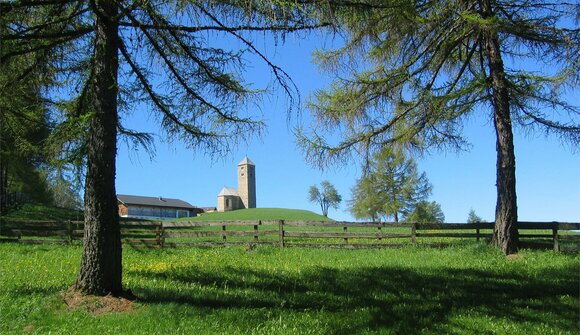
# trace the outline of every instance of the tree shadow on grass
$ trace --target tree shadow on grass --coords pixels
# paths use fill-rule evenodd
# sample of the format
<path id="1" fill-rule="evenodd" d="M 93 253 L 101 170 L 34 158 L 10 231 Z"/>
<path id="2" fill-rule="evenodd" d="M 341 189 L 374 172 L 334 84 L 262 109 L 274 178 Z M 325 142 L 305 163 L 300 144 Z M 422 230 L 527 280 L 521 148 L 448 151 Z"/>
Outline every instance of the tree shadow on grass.
<path id="1" fill-rule="evenodd" d="M 353 269 L 315 268 L 296 274 L 285 274 L 242 268 L 227 267 L 221 268 L 219 273 L 211 272 L 195 267 L 189 267 L 160 272 L 148 271 L 134 271 L 128 274 L 166 282 L 171 289 L 158 289 L 150 287 L 134 287 L 142 303 L 178 303 L 203 308 L 216 308 L 241 309 L 264 308 L 282 313 L 286 311 L 299 312 L 321 311 L 339 316 L 332 333 L 351 333 L 364 329 L 410 334 L 418 334 L 426 330 L 447 332 L 446 323 L 451 315 L 478 314 L 521 322 L 548 326 L 556 331 L 569 331 L 577 326 L 577 310 L 562 301 L 562 297 L 569 296 L 576 300 L 579 295 L 577 268 L 570 267 L 566 268 L 553 268 L 537 274 L 532 278 L 516 273 L 502 273 L 472 269 L 460 269 L 444 268 L 428 271 L 397 267 L 370 267 Z"/>

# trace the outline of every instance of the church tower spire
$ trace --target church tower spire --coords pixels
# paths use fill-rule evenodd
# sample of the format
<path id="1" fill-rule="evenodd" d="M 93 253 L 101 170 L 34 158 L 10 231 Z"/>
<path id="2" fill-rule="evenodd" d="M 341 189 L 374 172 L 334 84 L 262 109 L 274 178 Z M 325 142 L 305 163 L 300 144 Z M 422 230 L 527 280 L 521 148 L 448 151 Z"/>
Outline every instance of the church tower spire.
<path id="1" fill-rule="evenodd" d="M 255 172 L 255 166 L 253 162 L 246 156 L 238 165 L 238 193 L 241 199 L 244 208 L 256 208 L 256 195 Z"/>

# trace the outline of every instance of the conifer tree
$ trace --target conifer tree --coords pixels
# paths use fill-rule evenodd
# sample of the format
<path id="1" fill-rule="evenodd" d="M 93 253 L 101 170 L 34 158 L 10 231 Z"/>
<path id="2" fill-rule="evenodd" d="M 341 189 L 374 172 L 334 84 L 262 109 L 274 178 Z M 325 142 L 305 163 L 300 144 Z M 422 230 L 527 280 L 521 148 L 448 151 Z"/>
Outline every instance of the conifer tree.
<path id="1" fill-rule="evenodd" d="M 85 218 L 84 248 L 80 270 L 73 288 L 90 295 L 124 295 L 122 284 L 121 244 L 115 185 L 117 135 L 126 135 L 145 145 L 150 144 L 151 137 L 123 123 L 125 112 L 133 112 L 145 115 L 146 111 L 133 109 L 139 103 L 146 104 L 169 139 L 183 140 L 189 148 L 212 154 L 227 152 L 235 143 L 261 131 L 264 123 L 245 107 L 256 100 L 261 92 L 242 81 L 247 57 L 255 57 L 272 72 L 276 82 L 292 99 L 296 97 L 295 87 L 284 71 L 270 61 L 258 48 L 254 39 L 265 33 L 274 33 L 281 41 L 288 32 L 313 28 L 304 7 L 293 1 L 179 1 L 57 0 L 53 1 L 32 0 L 0 2 L 0 17 L 0 66 L 5 67 L 26 57 L 29 61 L 23 71 L 10 74 L 13 82 L 21 80 L 35 81 L 28 71 L 48 62 L 47 70 L 56 81 L 44 87 L 43 96 L 60 121 L 55 133 L 61 135 L 59 156 L 82 161 L 86 168 L 84 204 Z"/>
<path id="2" fill-rule="evenodd" d="M 421 1 L 390 1 L 360 0 L 356 1 L 337 1 L 320 7 L 319 16 L 332 21 L 345 42 L 340 48 L 317 53 L 317 60 L 321 68 L 337 76 L 328 89 L 316 92 L 309 106 L 316 122 L 311 133 L 302 129 L 299 133 L 299 144 L 313 164 L 322 165 L 342 162 L 355 152 L 367 157 L 387 146 L 397 145 L 421 150 L 429 148 L 465 148 L 466 142 L 461 133 L 463 123 L 474 113 L 483 114 L 495 127 L 497 153 L 497 197 L 494 234 L 491 242 L 508 255 L 518 251 L 516 182 L 513 126 L 520 126 L 527 131 L 538 131 L 556 135 L 576 148 L 580 141 L 580 110 L 567 99 L 567 93 L 576 88 L 579 81 L 580 30 L 578 26 L 578 4 L 566 2 L 481 0 Z M 338 133 L 341 140 L 332 143 Z M 325 138 L 322 130 L 332 135 Z"/>
<path id="3" fill-rule="evenodd" d="M 418 203 L 428 197 L 431 192 L 432 187 L 428 181 L 425 173 L 419 173 L 415 161 L 411 158 L 405 157 L 402 152 L 387 149 L 376 154 L 369 164 L 366 175 L 359 179 L 353 190 L 352 200 L 350 202 L 350 211 L 357 219 L 370 218 L 374 221 L 378 218 L 392 218 L 396 224 L 404 217 L 413 212 Z"/>

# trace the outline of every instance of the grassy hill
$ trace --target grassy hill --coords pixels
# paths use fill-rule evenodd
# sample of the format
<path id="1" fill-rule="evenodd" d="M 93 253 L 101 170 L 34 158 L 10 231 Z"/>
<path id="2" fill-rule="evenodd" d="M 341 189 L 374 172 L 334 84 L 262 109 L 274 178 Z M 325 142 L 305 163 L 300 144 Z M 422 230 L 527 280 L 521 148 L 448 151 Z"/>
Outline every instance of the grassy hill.
<path id="1" fill-rule="evenodd" d="M 52 207 L 38 204 L 25 204 L 12 210 L 0 217 L 5 219 L 20 220 L 56 220 L 58 221 L 63 220 L 82 221 L 84 216 L 82 211 L 78 210 Z"/>
<path id="2" fill-rule="evenodd" d="M 176 219 L 176 221 L 231 221 L 254 220 L 291 220 L 314 221 L 333 221 L 321 215 L 306 210 L 275 208 L 255 208 L 253 209 L 246 209 L 224 212 L 207 213 L 194 218 L 188 218 Z M 26 204 L 0 217 L 5 219 L 20 220 L 62 220 L 83 221 L 83 211 L 43 206 L 35 204 Z M 128 220 L 133 221 L 137 219 L 132 218 Z"/>
<path id="3" fill-rule="evenodd" d="M 226 212 L 206 213 L 194 218 L 185 218 L 175 220 L 177 221 L 227 221 L 250 220 L 292 220 L 315 221 L 332 221 L 332 220 L 321 215 L 305 210 L 292 209 L 274 208 L 254 208 L 250 209 L 244 209 Z"/>

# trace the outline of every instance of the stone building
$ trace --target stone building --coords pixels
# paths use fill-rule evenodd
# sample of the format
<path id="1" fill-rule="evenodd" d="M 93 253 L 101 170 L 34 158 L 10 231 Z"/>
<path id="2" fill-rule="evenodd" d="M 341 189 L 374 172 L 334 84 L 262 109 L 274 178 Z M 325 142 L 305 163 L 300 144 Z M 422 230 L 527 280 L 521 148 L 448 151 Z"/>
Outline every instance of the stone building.
<path id="1" fill-rule="evenodd" d="M 238 189 L 224 187 L 218 195 L 217 200 L 217 211 L 220 212 L 248 208 L 256 208 L 256 192 L 255 169 L 254 163 L 246 156 L 237 166 L 238 180 Z"/>

